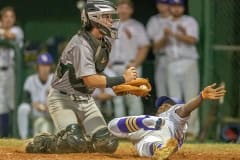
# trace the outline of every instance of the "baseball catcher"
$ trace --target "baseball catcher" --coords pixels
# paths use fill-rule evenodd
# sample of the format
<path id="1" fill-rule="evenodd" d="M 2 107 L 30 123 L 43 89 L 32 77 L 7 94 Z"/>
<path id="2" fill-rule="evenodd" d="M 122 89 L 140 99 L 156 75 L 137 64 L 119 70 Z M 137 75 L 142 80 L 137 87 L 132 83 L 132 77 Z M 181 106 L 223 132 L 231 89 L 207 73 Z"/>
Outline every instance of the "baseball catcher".
<path id="1" fill-rule="evenodd" d="M 155 160 L 162 160 L 166 159 L 179 149 L 182 145 L 184 141 L 186 131 L 188 127 L 187 123 L 189 119 L 191 112 L 198 108 L 203 101 L 208 99 L 211 100 L 216 100 L 224 97 L 226 92 L 224 86 L 216 87 L 216 84 L 211 84 L 213 85 L 208 86 L 202 91 L 200 95 L 194 98 L 185 104 L 178 100 L 165 96 L 160 97 L 156 101 L 156 105 L 157 111 L 155 116 L 148 116 L 144 115 L 138 116 L 133 116 L 118 118 L 116 118 L 109 122 L 108 128 L 112 134 L 118 137 L 122 138 L 126 138 L 130 140 L 134 144 L 139 156 L 151 157 Z"/>
<path id="2" fill-rule="evenodd" d="M 122 76 L 114 77 L 109 77 L 102 73 L 108 62 L 111 45 L 110 41 L 116 38 L 117 29 L 112 27 L 113 17 L 116 13 L 116 7 L 111 3 L 104 0 L 88 0 L 82 9 L 82 15 L 83 27 L 81 31 L 75 35 L 72 38 L 64 50 L 61 57 L 55 74 L 52 83 L 52 88 L 48 96 L 47 104 L 50 113 L 58 132 L 57 135 L 41 134 L 33 138 L 33 140 L 26 146 L 26 152 L 35 153 L 62 153 L 85 152 L 91 152 L 112 153 L 117 149 L 118 141 L 109 131 L 106 123 L 102 115 L 94 101 L 91 95 L 95 88 L 111 88 L 120 84 L 136 79 L 136 70 L 133 66 L 126 70 Z"/>

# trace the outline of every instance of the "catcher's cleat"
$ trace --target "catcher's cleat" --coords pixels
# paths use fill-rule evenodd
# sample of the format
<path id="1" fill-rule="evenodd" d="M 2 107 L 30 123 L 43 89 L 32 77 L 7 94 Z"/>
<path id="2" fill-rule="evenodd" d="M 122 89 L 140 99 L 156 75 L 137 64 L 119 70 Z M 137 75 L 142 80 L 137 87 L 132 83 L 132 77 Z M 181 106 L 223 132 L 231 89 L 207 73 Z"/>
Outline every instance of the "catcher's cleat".
<path id="1" fill-rule="evenodd" d="M 28 142 L 27 143 L 25 148 L 25 152 L 28 153 L 54 153 L 55 151 L 56 145 L 55 136 L 48 133 L 43 133 L 39 135 L 38 135 Z"/>
<path id="2" fill-rule="evenodd" d="M 169 140 L 165 146 L 161 148 L 157 148 L 154 152 L 154 155 L 152 156 L 152 160 L 165 160 L 169 158 L 177 149 L 177 147 L 178 143 L 176 139 L 173 138 Z"/>
<path id="3" fill-rule="evenodd" d="M 25 145 L 25 152 L 28 153 L 33 153 L 34 147 L 33 143 L 33 139 L 32 139 L 28 141 L 27 141 Z"/>

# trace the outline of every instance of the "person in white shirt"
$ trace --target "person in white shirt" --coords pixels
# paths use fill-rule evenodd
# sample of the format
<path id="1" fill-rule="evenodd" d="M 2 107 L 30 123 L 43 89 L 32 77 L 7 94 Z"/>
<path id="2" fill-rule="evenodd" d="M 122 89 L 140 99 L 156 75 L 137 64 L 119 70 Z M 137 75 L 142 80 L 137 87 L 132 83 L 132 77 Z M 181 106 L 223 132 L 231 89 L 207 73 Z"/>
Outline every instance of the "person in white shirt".
<path id="1" fill-rule="evenodd" d="M 108 127 L 111 133 L 116 136 L 120 138 L 126 138 L 130 140 L 134 145 L 136 149 L 139 156 L 144 157 L 152 157 L 153 160 L 165 160 L 179 149 L 183 145 L 185 137 L 188 127 L 188 121 L 192 112 L 198 108 L 204 100 L 215 100 L 223 98 L 226 92 L 226 91 L 223 85 L 216 88 L 216 83 L 212 84 L 212 85 L 205 87 L 203 91 L 197 96 L 189 101 L 185 104 L 175 98 L 171 98 L 166 96 L 159 97 L 156 101 L 156 105 L 157 111 L 155 116 L 142 115 L 140 116 L 130 116 L 126 117 L 116 118 L 109 122 Z"/>
<path id="2" fill-rule="evenodd" d="M 48 92 L 49 92 L 51 83 L 53 76 L 51 72 L 51 67 L 53 63 L 53 59 L 51 55 L 49 53 L 39 54 L 37 61 L 37 73 L 32 75 L 28 76 L 24 84 L 23 102 L 22 103 L 18 108 L 18 117 L 17 115 L 18 123 L 18 127 L 20 138 L 25 139 L 29 136 L 29 122 L 31 119 L 32 123 L 33 131 L 33 135 L 36 135 L 42 132 L 54 133 L 53 132 L 53 123 L 48 112 L 48 109 L 46 104 Z"/>
<path id="3" fill-rule="evenodd" d="M 199 91 L 199 83 L 200 85 L 199 79 L 198 58 L 198 54 L 196 46 L 199 38 L 199 27 L 197 21 L 192 17 L 183 14 L 185 9 L 184 6 L 185 0 L 169 0 L 171 15 L 172 13 L 171 27 L 166 30 L 165 29 L 165 33 L 168 37 L 168 44 L 166 50 L 168 61 L 168 82 L 169 96 L 174 97 L 188 101 L 194 96 L 198 95 Z M 189 140 L 197 138 L 200 128 L 199 121 L 198 110 L 195 110 L 192 115 L 189 121 L 189 128 L 188 132 L 189 136 L 188 135 Z"/>
<path id="4" fill-rule="evenodd" d="M 155 66 L 154 68 L 155 72 L 154 77 L 157 97 L 168 95 L 167 82 L 167 63 L 166 50 L 165 50 L 167 43 L 167 38 L 165 33 L 164 35 L 164 30 L 165 30 L 170 27 L 170 23 L 171 13 L 170 15 L 168 0 L 156 0 L 156 5 L 159 13 L 158 14 L 151 17 L 150 18 L 147 24 L 147 31 L 148 35 L 152 42 L 153 53 L 155 54 Z"/>
<path id="5" fill-rule="evenodd" d="M 133 8 L 133 3 L 129 0 L 117 0 L 117 9 L 120 20 L 120 24 L 113 24 L 118 26 L 118 38 L 114 41 L 110 55 L 110 60 L 109 65 L 112 70 L 118 75 L 122 74 L 126 68 L 131 67 L 136 67 L 137 69 L 138 76 L 141 77 L 141 65 L 145 59 L 149 49 L 149 41 L 145 30 L 143 25 L 139 22 L 131 17 L 134 11 Z M 115 97 L 114 101 L 116 117 L 126 116 L 124 104 L 125 101 L 127 108 L 128 106 L 129 115 L 137 115 L 143 113 L 143 105 L 141 99 L 135 96 L 125 96 L 121 97 Z"/>
<path id="6" fill-rule="evenodd" d="M 14 103 L 15 105 L 14 99 L 15 90 L 14 61 L 14 51 L 13 49 L 2 46 L 0 46 L 0 100 L 0 137 L 7 137 L 8 135 L 9 118 L 8 116 L 9 112 L 15 108 Z M 0 34 L 0 40 L 4 40 L 14 44 L 18 46 L 18 47 L 22 47 L 23 45 L 23 39 L 24 37 L 23 32 L 21 28 L 17 26 L 15 26 L 16 19 L 16 15 L 14 9 L 11 7 L 5 7 L 1 9 L 0 14 L 1 19 Z"/>

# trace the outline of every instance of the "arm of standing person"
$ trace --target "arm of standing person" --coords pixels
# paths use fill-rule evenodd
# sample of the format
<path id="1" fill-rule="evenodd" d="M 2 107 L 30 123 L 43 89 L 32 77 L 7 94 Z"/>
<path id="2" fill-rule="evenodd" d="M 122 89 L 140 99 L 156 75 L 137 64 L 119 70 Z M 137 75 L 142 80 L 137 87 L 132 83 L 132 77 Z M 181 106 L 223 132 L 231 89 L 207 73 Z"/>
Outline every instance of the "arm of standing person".
<path id="1" fill-rule="evenodd" d="M 159 15 L 155 16 L 154 16 L 150 18 L 147 24 L 147 33 L 152 42 L 152 47 L 154 51 L 156 51 L 157 54 L 158 52 L 158 51 L 166 46 L 168 42 L 168 37 L 166 35 L 165 31 L 166 29 L 162 27 L 160 29 L 159 22 Z"/>
<path id="2" fill-rule="evenodd" d="M 154 50 L 159 50 L 165 47 L 167 44 L 169 40 L 169 35 L 173 32 L 171 32 L 170 28 L 165 28 L 164 31 L 164 36 L 159 40 L 153 43 L 153 46 Z"/>
<path id="3" fill-rule="evenodd" d="M 20 47 L 23 47 L 23 43 L 24 35 L 22 29 L 20 27 L 14 26 L 15 27 L 10 28 L 12 29 L 6 30 L 2 28 L 0 28 L 0 37 L 6 40 L 9 40 L 13 42 Z"/>
<path id="4" fill-rule="evenodd" d="M 24 36 L 23 37 L 23 33 L 22 29 L 16 26 L 15 27 L 11 27 L 13 28 L 7 30 L 2 28 L 0 30 L 0 35 L 3 36 L 4 39 L 9 40 L 13 40 L 22 41 Z"/>
<path id="5" fill-rule="evenodd" d="M 33 108 L 34 108 L 39 111 L 41 112 L 45 112 L 48 111 L 47 105 L 45 104 L 43 104 L 39 102 L 32 102 L 32 104 Z"/>
<path id="6" fill-rule="evenodd" d="M 176 33 L 174 34 L 173 34 L 176 38 L 177 39 L 180 41 L 181 41 L 190 45 L 195 45 L 197 43 L 197 39 L 196 38 L 185 34 L 180 33 Z"/>
<path id="7" fill-rule="evenodd" d="M 138 52 L 134 61 L 130 62 L 127 67 L 137 67 L 141 65 L 146 58 L 147 55 L 149 50 L 149 46 L 143 46 L 145 47 L 140 47 L 138 50 Z"/>
<path id="8" fill-rule="evenodd" d="M 163 38 L 156 42 L 153 42 L 153 49 L 155 50 L 159 50 L 163 48 L 167 45 L 168 41 L 168 38 L 167 37 L 163 37 Z"/>
<path id="9" fill-rule="evenodd" d="M 15 34 L 9 30 L 5 30 L 3 35 L 4 39 L 8 40 L 12 40 L 16 39 L 16 34 Z"/>
<path id="10" fill-rule="evenodd" d="M 135 59 L 130 62 L 127 67 L 137 67 L 141 65 L 145 59 L 147 55 L 149 50 L 149 46 L 150 44 L 149 40 L 147 36 L 147 34 L 142 24 L 138 24 L 138 22 L 135 28 L 136 32 L 137 33 L 132 33 L 132 35 L 136 37 L 135 39 L 136 41 L 136 45 L 137 43 L 138 48 Z"/>
<path id="11" fill-rule="evenodd" d="M 93 97 L 98 100 L 103 101 L 109 100 L 112 99 L 113 96 L 106 91 L 105 90 L 104 88 L 100 88 L 99 91 L 100 92 L 94 95 L 93 93 Z"/>
<path id="12" fill-rule="evenodd" d="M 16 34 L 12 33 L 10 30 L 6 30 L 2 28 L 0 28 L 0 35 L 3 39 L 10 40 L 14 40 L 16 38 Z"/>
<path id="13" fill-rule="evenodd" d="M 174 33 L 173 36 L 175 36 L 178 40 L 190 45 L 195 45 L 197 43 L 199 34 L 199 28 L 198 24 L 196 20 L 190 17 L 187 20 L 186 18 L 186 23 L 182 25 L 179 25 L 177 26 L 178 32 Z"/>

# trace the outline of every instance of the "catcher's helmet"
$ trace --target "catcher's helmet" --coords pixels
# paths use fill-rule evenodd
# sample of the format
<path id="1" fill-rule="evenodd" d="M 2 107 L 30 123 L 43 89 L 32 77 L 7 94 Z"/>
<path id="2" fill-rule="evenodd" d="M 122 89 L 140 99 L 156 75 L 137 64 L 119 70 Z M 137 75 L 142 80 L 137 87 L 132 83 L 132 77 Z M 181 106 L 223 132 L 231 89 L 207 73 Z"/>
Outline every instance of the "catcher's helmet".
<path id="1" fill-rule="evenodd" d="M 81 11 L 81 18 L 83 23 L 83 27 L 90 27 L 94 26 L 98 28 L 104 35 L 115 39 L 117 36 L 117 28 L 115 28 L 112 26 L 110 26 L 103 22 L 101 19 L 104 15 L 110 15 L 112 18 L 117 15 L 117 13 L 116 8 L 114 4 L 108 1 L 104 0 L 85 0 L 85 2 L 80 0 L 80 2 L 79 0 L 77 6 Z M 114 21 L 118 21 L 120 19 L 111 19 Z"/>

